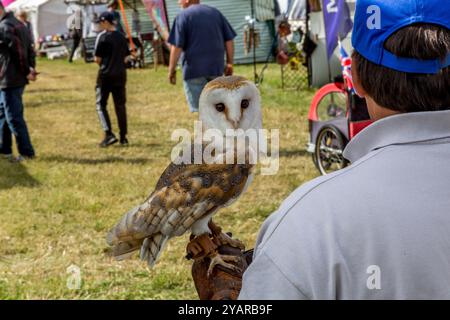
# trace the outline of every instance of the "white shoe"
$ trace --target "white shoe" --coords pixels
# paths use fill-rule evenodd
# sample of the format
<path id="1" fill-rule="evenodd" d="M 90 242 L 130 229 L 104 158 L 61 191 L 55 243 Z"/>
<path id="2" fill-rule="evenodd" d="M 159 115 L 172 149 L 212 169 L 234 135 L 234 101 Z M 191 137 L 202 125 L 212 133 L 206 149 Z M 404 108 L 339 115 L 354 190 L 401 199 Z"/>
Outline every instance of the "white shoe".
<path id="1" fill-rule="evenodd" d="M 9 161 L 13 161 L 14 159 L 14 158 L 13 154 L 1 154 L 1 158 L 5 159 Z"/>
<path id="2" fill-rule="evenodd" d="M 20 155 L 15 158 L 13 156 L 11 160 L 13 162 L 21 162 L 34 159 L 35 157 L 36 156 L 29 157 Z"/>

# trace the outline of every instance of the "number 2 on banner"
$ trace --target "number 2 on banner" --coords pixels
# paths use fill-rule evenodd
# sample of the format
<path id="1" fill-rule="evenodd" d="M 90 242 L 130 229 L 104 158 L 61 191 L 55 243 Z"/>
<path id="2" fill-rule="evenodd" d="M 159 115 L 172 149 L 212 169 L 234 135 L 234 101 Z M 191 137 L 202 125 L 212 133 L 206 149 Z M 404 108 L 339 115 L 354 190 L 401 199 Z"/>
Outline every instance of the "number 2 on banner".
<path id="1" fill-rule="evenodd" d="M 330 0 L 328 4 L 327 5 L 327 12 L 330 13 L 336 13 L 338 12 L 338 8 L 336 2 L 336 0 Z"/>

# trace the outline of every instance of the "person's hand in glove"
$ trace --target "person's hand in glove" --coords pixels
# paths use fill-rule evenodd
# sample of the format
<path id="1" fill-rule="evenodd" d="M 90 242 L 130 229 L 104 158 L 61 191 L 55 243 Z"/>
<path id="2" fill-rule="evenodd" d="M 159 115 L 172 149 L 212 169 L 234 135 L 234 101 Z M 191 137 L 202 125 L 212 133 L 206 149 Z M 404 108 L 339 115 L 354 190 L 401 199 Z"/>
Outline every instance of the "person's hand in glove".
<path id="1" fill-rule="evenodd" d="M 242 277 L 244 273 L 251 261 L 252 255 L 252 251 L 244 252 L 244 246 L 237 240 L 232 239 L 230 234 L 221 233 L 220 227 L 212 226 L 213 234 L 211 240 L 201 239 L 192 241 L 188 246 L 188 258 L 194 259 L 192 270 L 192 275 L 200 300 L 236 300 L 240 292 L 242 284 Z M 219 257 L 228 257 L 227 262 L 229 263 L 215 265 L 211 268 L 213 262 L 214 256 L 210 254 L 211 250 L 215 251 Z"/>

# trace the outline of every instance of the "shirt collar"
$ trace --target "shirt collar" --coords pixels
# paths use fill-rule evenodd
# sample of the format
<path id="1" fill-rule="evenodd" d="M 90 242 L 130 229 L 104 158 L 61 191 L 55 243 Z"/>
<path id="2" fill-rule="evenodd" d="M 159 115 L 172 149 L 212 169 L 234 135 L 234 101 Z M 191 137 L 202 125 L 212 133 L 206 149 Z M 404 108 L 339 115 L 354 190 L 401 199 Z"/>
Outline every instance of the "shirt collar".
<path id="1" fill-rule="evenodd" d="M 369 153 L 378 149 L 392 145 L 408 144 L 445 138 L 450 138 L 450 110 L 443 111 L 423 112 L 399 114 L 382 119 L 374 123 L 365 129 L 351 140 L 344 151 L 344 157 L 352 162 L 355 162 Z"/>

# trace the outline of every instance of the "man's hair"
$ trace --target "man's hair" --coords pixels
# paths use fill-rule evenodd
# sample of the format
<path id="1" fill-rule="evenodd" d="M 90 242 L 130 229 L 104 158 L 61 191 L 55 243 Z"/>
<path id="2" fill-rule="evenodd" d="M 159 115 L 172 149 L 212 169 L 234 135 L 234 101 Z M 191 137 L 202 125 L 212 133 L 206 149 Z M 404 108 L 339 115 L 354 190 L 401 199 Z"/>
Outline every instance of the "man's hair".
<path id="1" fill-rule="evenodd" d="M 16 15 L 18 16 L 16 17 L 22 17 L 20 18 L 28 19 L 28 15 L 27 11 L 23 10 L 19 10 Z"/>
<path id="2" fill-rule="evenodd" d="M 450 109 L 450 67 L 443 69 L 437 74 L 417 74 L 401 72 L 372 63 L 355 50 L 352 56 L 355 62 L 356 72 L 362 87 L 373 100 L 379 105 L 386 108 L 404 113 L 426 111 L 434 111 Z M 450 31 L 444 27 L 428 24 L 415 24 L 399 30 L 388 38 L 385 44 L 385 49 L 398 56 L 402 57 L 420 59 L 439 59 L 444 60 L 450 52 Z"/>

